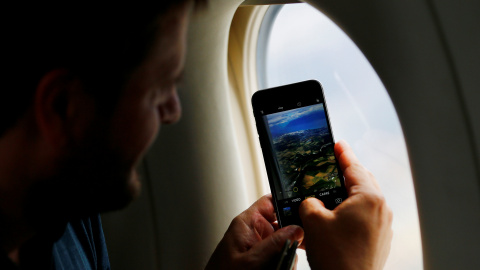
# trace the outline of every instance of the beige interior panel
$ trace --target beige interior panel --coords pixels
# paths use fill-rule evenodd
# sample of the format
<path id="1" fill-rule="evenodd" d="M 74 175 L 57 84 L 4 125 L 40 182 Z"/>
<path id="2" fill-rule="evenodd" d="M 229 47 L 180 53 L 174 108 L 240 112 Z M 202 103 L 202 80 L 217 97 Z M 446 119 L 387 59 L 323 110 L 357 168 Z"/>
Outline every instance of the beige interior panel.
<path id="1" fill-rule="evenodd" d="M 108 246 L 122 246 L 127 250 L 141 250 L 151 254 L 150 247 L 124 242 L 125 237 L 110 227 L 119 226 L 129 227 L 132 235 L 154 239 L 156 248 L 154 258 L 148 258 L 157 264 L 157 269 L 202 269 L 233 218 L 249 206 L 249 191 L 245 185 L 241 159 L 235 138 L 229 94 L 229 86 L 227 70 L 227 49 L 230 24 L 236 9 L 241 1 L 212 0 L 209 4 L 210 8 L 194 16 L 189 30 L 187 59 L 183 86 L 178 90 L 183 106 L 183 114 L 181 122 L 175 125 L 162 127 L 159 137 L 146 158 L 147 176 L 151 182 L 151 205 L 142 204 L 147 208 L 151 207 L 153 214 L 154 233 L 143 228 L 150 227 L 149 219 L 133 219 L 136 213 L 117 213 L 123 217 L 113 217 L 111 222 L 108 216 L 103 217 Z M 140 269 L 131 257 L 126 256 L 118 263 L 112 261 L 112 267 L 119 269 Z M 112 253 L 111 258 L 119 257 Z M 144 269 L 149 269 L 150 262 Z"/>

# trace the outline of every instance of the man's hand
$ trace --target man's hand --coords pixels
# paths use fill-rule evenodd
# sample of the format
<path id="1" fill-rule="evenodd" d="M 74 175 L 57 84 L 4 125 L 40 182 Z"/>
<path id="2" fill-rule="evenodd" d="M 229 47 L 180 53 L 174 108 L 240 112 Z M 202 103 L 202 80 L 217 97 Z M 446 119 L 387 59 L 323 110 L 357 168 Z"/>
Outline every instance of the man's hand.
<path id="1" fill-rule="evenodd" d="M 391 241 L 393 234 L 391 227 L 393 215 L 387 204 L 373 175 L 360 164 L 349 145 L 342 141 L 335 144 L 335 153 L 345 178 L 345 182 L 349 197 L 332 211 L 326 209 L 320 200 L 313 198 L 305 200 L 300 207 L 300 215 L 305 229 L 305 246 L 309 263 L 312 269 L 333 269 L 337 270 L 346 269 L 382 269 L 390 250 Z"/>
<path id="2" fill-rule="evenodd" d="M 221 241 L 214 252 L 206 268 L 207 269 L 275 269 L 281 252 L 287 239 L 290 239 L 292 242 L 296 240 L 300 243 L 303 239 L 303 231 L 301 227 L 292 225 L 279 229 L 277 224 L 275 223 L 276 219 L 271 195 L 266 195 L 261 198 L 249 208 L 234 219 Z"/>

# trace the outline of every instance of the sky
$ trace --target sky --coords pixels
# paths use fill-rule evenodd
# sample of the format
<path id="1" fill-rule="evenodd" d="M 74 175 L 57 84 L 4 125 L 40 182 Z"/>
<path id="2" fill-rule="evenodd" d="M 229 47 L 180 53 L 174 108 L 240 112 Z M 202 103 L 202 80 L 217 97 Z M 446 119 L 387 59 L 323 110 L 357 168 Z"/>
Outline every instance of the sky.
<path id="1" fill-rule="evenodd" d="M 387 91 L 368 61 L 361 52 L 342 30 L 321 13 L 306 4 L 290 4 L 282 8 L 273 26 L 267 48 L 259 48 L 259 54 L 266 53 L 266 83 L 263 87 L 272 87 L 312 79 L 318 80 L 323 86 L 329 113 L 332 132 L 336 141 L 343 139 L 349 143 L 361 162 L 375 175 L 385 197 L 394 214 L 393 226 L 394 234 L 390 255 L 385 266 L 385 270 L 423 269 L 419 224 L 412 178 L 405 142 L 400 124 L 393 105 Z M 304 253 L 300 252 L 299 269 L 309 269 Z"/>
<path id="2" fill-rule="evenodd" d="M 319 104 L 272 114 L 266 116 L 267 118 L 271 135 L 275 138 L 288 133 L 310 129 L 322 128 L 327 126 L 323 105 L 324 104 Z"/>

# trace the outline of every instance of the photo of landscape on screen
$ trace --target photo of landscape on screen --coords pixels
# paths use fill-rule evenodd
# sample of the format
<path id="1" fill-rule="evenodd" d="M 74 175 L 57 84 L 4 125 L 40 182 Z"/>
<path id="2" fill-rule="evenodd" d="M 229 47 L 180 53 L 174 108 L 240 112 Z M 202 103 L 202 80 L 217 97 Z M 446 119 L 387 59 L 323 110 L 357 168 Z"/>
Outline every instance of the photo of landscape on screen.
<path id="1" fill-rule="evenodd" d="M 323 104 L 319 104 L 268 115 L 266 115 L 273 148 L 279 170 L 282 192 L 281 197 L 288 198 L 307 195 L 341 186 L 337 168 L 335 162 L 332 137 L 328 127 Z"/>

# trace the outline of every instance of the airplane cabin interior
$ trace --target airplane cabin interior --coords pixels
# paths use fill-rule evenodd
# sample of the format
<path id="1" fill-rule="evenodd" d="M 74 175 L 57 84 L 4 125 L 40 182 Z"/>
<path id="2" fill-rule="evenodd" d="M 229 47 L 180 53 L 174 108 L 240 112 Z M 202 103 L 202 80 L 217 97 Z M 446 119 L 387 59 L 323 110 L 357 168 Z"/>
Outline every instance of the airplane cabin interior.
<path id="1" fill-rule="evenodd" d="M 247 208 L 261 196 L 269 191 L 250 101 L 252 94 L 266 86 L 259 77 L 258 48 L 270 32 L 265 29 L 265 19 L 274 20 L 276 15 L 271 10 L 284 6 L 305 5 L 323 14 L 350 38 L 376 73 L 398 119 L 400 134 L 404 139 L 407 175 L 405 179 L 415 192 L 411 196 L 416 209 L 406 211 L 413 215 L 419 231 L 417 248 L 396 246 L 391 251 L 392 260 L 387 262 L 385 269 L 480 269 L 480 123 L 480 90 L 480 2 L 471 0 L 452 1 L 444 0 L 391 1 L 321 0 L 292 1 L 282 0 L 210 0 L 207 8 L 193 15 L 189 27 L 187 57 L 183 82 L 179 90 L 183 110 L 181 122 L 162 127 L 156 142 L 147 155 L 139 170 L 142 177 L 142 195 L 125 210 L 103 214 L 102 219 L 112 269 L 202 269 L 234 217 Z M 387 202 L 402 204 L 404 194 L 393 192 L 385 195 Z M 401 224 L 403 215 L 394 210 L 394 223 Z M 388 190 L 390 178 L 382 175 L 379 179 Z M 330 37 L 311 34 L 311 38 L 327 42 Z M 304 257 L 299 261 L 299 269 L 309 269 Z M 415 261 L 408 261 L 413 248 L 417 252 Z M 373 115 L 383 114 L 374 106 L 369 108 Z M 366 99 L 374 98 L 360 91 L 358 95 Z M 301 71 L 301 65 L 293 62 L 289 64 Z M 381 150 L 395 145 L 376 145 Z M 376 140 L 365 134 L 363 140 Z M 334 114 L 333 101 L 329 108 Z M 349 122 L 337 125 L 356 125 Z"/>

